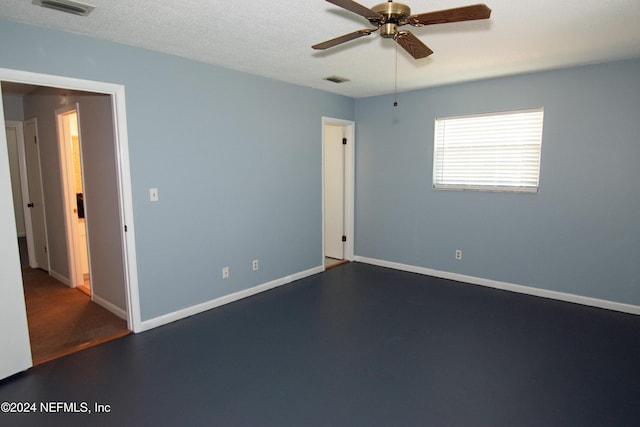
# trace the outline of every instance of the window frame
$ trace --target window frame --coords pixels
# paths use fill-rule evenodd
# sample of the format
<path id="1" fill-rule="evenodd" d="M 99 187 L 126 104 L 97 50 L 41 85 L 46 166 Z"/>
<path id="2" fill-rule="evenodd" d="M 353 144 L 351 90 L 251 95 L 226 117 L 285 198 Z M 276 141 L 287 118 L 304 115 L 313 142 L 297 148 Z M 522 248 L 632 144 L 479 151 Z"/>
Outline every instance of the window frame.
<path id="1" fill-rule="evenodd" d="M 494 112 L 448 116 L 436 117 L 434 121 L 434 137 L 432 173 L 432 186 L 434 190 L 480 191 L 489 192 L 506 192 L 529 193 L 538 193 L 540 185 L 541 159 L 542 153 L 542 143 L 544 124 L 544 107 L 527 109 L 509 110 Z M 446 142 L 439 142 L 439 123 L 447 120 L 474 119 L 485 117 L 507 116 L 525 113 L 536 113 L 542 115 L 537 119 L 539 122 L 539 135 L 536 139 L 535 145 L 537 146 L 537 157 L 535 161 L 537 168 L 535 180 L 535 185 L 518 185 L 475 183 L 448 183 L 442 182 L 440 175 L 441 168 L 438 164 L 439 161 L 441 165 L 444 161 L 441 157 L 438 151 Z"/>

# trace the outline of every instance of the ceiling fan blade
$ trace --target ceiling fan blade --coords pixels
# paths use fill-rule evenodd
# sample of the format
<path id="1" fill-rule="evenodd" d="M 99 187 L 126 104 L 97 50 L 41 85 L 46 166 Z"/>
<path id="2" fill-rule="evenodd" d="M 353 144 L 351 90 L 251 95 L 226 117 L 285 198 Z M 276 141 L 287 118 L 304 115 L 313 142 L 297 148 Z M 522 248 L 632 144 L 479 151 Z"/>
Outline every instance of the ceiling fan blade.
<path id="1" fill-rule="evenodd" d="M 408 22 L 412 25 L 417 26 L 456 22 L 483 19 L 488 19 L 491 14 L 491 10 L 486 4 L 477 4 L 474 5 L 437 11 L 413 15 L 408 18 Z"/>
<path id="2" fill-rule="evenodd" d="M 412 33 L 408 31 L 400 31 L 395 38 L 398 44 L 402 47 L 411 55 L 416 59 L 424 58 L 432 54 L 434 52 L 422 42 Z"/>
<path id="3" fill-rule="evenodd" d="M 313 49 L 322 50 L 353 40 L 361 37 L 367 35 L 369 35 L 376 30 L 367 29 L 364 29 L 340 36 L 335 38 L 312 46 Z"/>
<path id="4" fill-rule="evenodd" d="M 369 20 L 381 20 L 383 17 L 379 14 L 368 8 L 362 5 L 351 0 L 325 0 L 328 2 L 362 16 Z"/>

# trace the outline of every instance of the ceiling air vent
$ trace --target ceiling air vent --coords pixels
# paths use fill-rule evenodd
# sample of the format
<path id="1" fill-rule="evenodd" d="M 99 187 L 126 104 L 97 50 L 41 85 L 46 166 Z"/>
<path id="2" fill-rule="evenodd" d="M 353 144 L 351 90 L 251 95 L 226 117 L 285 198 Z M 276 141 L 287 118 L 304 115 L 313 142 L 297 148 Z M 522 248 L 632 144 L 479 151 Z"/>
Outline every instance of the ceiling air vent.
<path id="1" fill-rule="evenodd" d="M 323 80 L 326 80 L 335 83 L 340 83 L 347 82 L 350 80 L 345 78 L 336 76 L 329 76 L 331 77 L 327 77 Z"/>
<path id="2" fill-rule="evenodd" d="M 65 12 L 76 15 L 83 16 L 87 16 L 95 7 L 90 5 L 77 2 L 69 0 L 33 0 L 33 4 L 43 7 Z"/>

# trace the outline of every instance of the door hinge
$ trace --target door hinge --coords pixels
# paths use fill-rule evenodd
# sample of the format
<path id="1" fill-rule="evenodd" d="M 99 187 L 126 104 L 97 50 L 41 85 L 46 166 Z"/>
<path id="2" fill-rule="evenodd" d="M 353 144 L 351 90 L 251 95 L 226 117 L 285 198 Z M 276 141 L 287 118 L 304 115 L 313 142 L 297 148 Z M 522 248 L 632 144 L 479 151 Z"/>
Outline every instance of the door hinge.
<path id="1" fill-rule="evenodd" d="M 37 144 L 38 143 L 37 138 L 37 136 L 34 136 L 34 144 Z"/>
<path id="2" fill-rule="evenodd" d="M 34 207 L 34 203 L 28 203 L 27 206 L 28 208 L 32 208 Z"/>
<path id="3" fill-rule="evenodd" d="M 342 237 L 342 242 L 346 242 L 347 241 L 347 237 L 348 236 L 344 235 Z"/>
<path id="4" fill-rule="evenodd" d="M 342 140 L 342 144 L 345 145 L 347 144 L 347 138 L 343 138 Z"/>
<path id="5" fill-rule="evenodd" d="M 127 225 L 124 225 L 124 232 L 127 232 L 128 230 L 128 229 Z"/>

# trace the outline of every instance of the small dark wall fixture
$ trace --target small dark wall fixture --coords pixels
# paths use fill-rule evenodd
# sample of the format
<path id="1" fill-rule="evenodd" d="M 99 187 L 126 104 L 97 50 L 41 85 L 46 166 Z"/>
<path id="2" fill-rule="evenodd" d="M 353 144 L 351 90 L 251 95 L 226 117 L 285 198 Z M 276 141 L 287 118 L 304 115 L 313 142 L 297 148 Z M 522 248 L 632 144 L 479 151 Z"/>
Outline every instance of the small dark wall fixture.
<path id="1" fill-rule="evenodd" d="M 76 193 L 77 212 L 78 218 L 85 218 L 84 209 L 83 193 Z"/>

